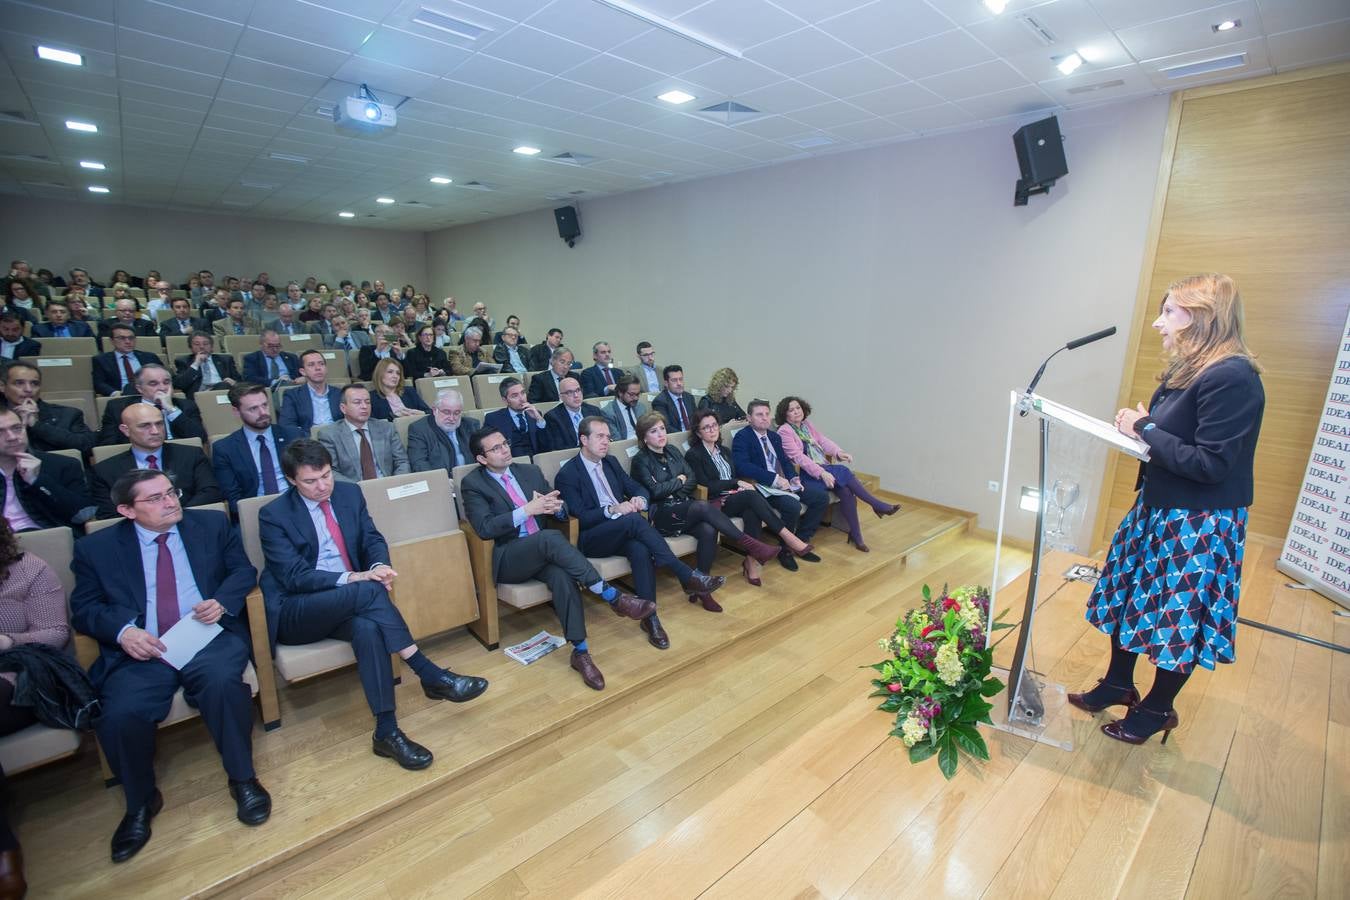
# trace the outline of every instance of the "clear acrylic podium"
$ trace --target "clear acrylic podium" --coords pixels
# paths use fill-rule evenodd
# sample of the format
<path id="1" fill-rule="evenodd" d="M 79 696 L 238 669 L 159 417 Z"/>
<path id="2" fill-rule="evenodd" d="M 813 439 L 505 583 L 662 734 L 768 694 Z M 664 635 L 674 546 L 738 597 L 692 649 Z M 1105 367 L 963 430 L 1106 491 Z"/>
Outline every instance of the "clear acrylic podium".
<path id="1" fill-rule="evenodd" d="M 1012 661 L 1006 678 L 1008 702 L 1002 707 L 995 698 L 995 710 L 991 715 L 997 728 L 1071 751 L 1072 744 L 1063 685 L 1048 683 L 1042 674 L 1031 669 L 1034 614 L 1046 540 L 1046 514 L 1049 504 L 1060 502 L 1060 540 L 1065 506 L 1060 498 L 1054 497 L 1048 482 L 1047 470 L 1051 454 L 1051 430 L 1073 435 L 1074 439 L 1120 452 L 1141 460 L 1147 460 L 1147 444 L 1119 433 L 1111 423 L 1099 420 L 1036 394 L 1011 391 L 1010 398 L 993 579 L 986 635 L 987 646 L 993 643 L 993 618 L 996 614 L 1001 559 L 1007 509 L 1014 434 L 1023 418 L 1035 418 L 1038 429 L 1038 477 L 1035 530 L 1027 590 Z"/>

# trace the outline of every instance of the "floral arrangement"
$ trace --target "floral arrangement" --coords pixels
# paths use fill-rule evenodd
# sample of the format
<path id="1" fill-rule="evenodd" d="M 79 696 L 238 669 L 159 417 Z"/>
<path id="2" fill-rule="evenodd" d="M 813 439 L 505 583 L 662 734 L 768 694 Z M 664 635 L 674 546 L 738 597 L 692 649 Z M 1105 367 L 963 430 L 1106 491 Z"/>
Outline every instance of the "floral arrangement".
<path id="1" fill-rule="evenodd" d="M 875 689 L 871 695 L 885 698 L 878 709 L 895 714 L 895 726 L 890 734 L 901 739 L 909 749 L 910 763 L 918 763 L 936 755 L 942 775 L 949 780 L 955 774 L 960 752 L 987 761 L 988 747 L 976 727 L 979 723 L 992 724 L 989 713 L 993 706 L 984 698 L 995 696 L 1005 685 L 991 674 L 992 648 L 986 649 L 985 624 L 988 620 L 990 596 L 987 587 L 964 586 L 934 597 L 928 585 L 923 585 L 923 604 L 903 615 L 893 633 L 879 644 L 894 657 L 869 666 L 880 674 L 871 682 Z M 995 621 L 994 630 L 1013 627 Z"/>

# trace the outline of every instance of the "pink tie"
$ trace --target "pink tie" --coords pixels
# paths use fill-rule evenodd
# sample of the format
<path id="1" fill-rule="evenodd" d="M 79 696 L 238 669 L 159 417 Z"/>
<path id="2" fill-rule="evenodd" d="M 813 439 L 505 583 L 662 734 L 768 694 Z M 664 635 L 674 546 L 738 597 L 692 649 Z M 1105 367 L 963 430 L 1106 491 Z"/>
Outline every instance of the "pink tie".
<path id="1" fill-rule="evenodd" d="M 332 511 L 330 501 L 325 500 L 320 502 L 321 509 L 324 515 L 327 528 L 332 539 L 348 571 L 356 571 L 347 550 L 341 530 Z"/>
<path id="2" fill-rule="evenodd" d="M 506 471 L 503 475 L 502 480 L 511 501 L 519 508 L 525 506 L 527 502 L 516 487 L 510 473 Z M 527 534 L 532 535 L 538 531 L 539 527 L 533 516 L 527 516 L 524 523 Z"/>

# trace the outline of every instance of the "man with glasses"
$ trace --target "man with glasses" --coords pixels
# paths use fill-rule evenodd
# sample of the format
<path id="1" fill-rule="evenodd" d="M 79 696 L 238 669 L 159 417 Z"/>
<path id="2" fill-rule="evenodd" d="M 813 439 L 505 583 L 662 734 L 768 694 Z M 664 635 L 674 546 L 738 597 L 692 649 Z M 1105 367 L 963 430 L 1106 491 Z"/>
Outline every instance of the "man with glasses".
<path id="1" fill-rule="evenodd" d="M 259 338 L 260 349 L 246 355 L 243 361 L 243 377 L 245 381 L 266 385 L 274 389 L 283 383 L 301 384 L 305 379 L 300 370 L 299 358 L 293 353 L 282 349 L 283 345 L 280 335 L 274 330 L 269 329 L 262 332 Z"/>
<path id="2" fill-rule="evenodd" d="M 166 443 L 163 414 L 153 406 L 143 403 L 133 403 L 122 410 L 120 432 L 131 445 L 127 451 L 112 456 L 93 466 L 90 475 L 91 493 L 100 519 L 116 515 L 116 504 L 111 497 L 111 488 L 120 476 L 134 469 L 158 470 L 168 473 L 183 494 L 183 505 L 190 507 L 219 503 L 224 499 L 204 452 L 195 446 Z"/>
<path id="3" fill-rule="evenodd" d="M 553 351 L 549 361 L 547 370 L 531 378 L 528 393 L 528 397 L 531 403 L 559 402 L 561 398 L 558 383 L 572 370 L 573 356 L 571 350 L 561 345 Z"/>
<path id="4" fill-rule="evenodd" d="M 252 647 L 243 615 L 246 595 L 254 588 L 257 575 L 227 517 L 213 512 L 184 510 L 173 482 L 164 471 L 133 470 L 125 473 L 113 484 L 111 501 L 123 521 L 77 541 L 72 565 L 76 583 L 70 599 L 72 626 L 99 641 L 100 655 L 89 673 L 100 696 L 102 714 L 94 725 L 109 766 L 122 784 L 127 810 L 111 838 L 112 862 L 130 860 L 151 838 L 151 820 L 164 806 L 153 766 L 157 724 L 167 716 L 175 693 L 181 686 L 201 715 L 220 753 L 239 821 L 254 827 L 270 816 L 271 798 L 255 776 L 251 740 L 254 714 L 248 685 L 242 680 Z M 165 633 L 187 617 L 220 630 L 181 667 L 163 663 Z"/>
<path id="5" fill-rule="evenodd" d="M 149 337 L 158 335 L 158 330 L 156 326 L 147 320 L 139 317 L 139 311 L 135 300 L 124 298 L 114 302 L 113 318 L 101 320 L 100 327 L 103 338 L 109 336 L 113 327 L 121 326 L 130 327 L 137 337 Z"/>
<path id="6" fill-rule="evenodd" d="M 484 417 L 484 426 L 498 429 L 509 439 L 513 456 L 533 457 L 537 453 L 547 451 L 547 425 L 542 414 L 528 401 L 523 383 L 514 378 L 505 378 L 498 384 L 499 393 L 507 408 L 492 411 Z"/>
<path id="7" fill-rule="evenodd" d="M 643 341 L 636 345 L 636 351 L 639 361 L 639 366 L 635 372 L 641 382 L 643 391 L 654 394 L 662 391 L 661 376 L 655 365 L 655 353 L 653 345 L 647 341 Z"/>
<path id="8" fill-rule="evenodd" d="M 129 396 L 115 398 L 106 405 L 99 434 L 99 445 L 123 444 L 124 439 L 121 434 L 122 412 L 131 405 L 145 405 L 160 413 L 165 423 L 165 438 L 169 440 L 196 437 L 205 443 L 207 437 L 198 406 L 190 399 L 173 397 L 172 377 L 166 367 L 150 363 L 137 372 L 134 382 L 136 393 Z"/>
<path id="9" fill-rule="evenodd" d="M 514 326 L 509 324 L 500 334 L 500 341 L 494 349 L 493 360 L 502 366 L 501 371 L 522 373 L 528 370 L 525 358 L 528 347 L 521 346 L 519 330 Z"/>
<path id="10" fill-rule="evenodd" d="M 614 401 L 603 408 L 603 414 L 610 425 L 610 432 L 613 440 L 622 440 L 637 437 L 637 421 L 650 410 L 648 404 L 641 399 L 641 386 L 637 376 L 632 373 L 625 373 L 616 381 Z"/>
<path id="11" fill-rule="evenodd" d="M 640 621 L 656 613 L 656 603 L 623 593 L 605 582 L 583 554 L 556 529 L 545 526 L 544 516 L 565 520 L 568 514 L 557 490 L 551 490 L 538 467 L 513 463 L 510 442 L 498 429 L 487 427 L 473 434 L 470 448 L 479 467 L 464 475 L 461 487 L 467 519 L 478 535 L 485 540 L 493 540 L 492 575 L 494 583 L 517 584 L 536 578 L 549 586 L 554 610 L 567 640 L 574 646 L 570 664 L 589 688 L 602 691 L 606 681 L 589 653 L 583 606 L 577 584 L 582 584 L 620 615 Z"/>
<path id="12" fill-rule="evenodd" d="M 547 429 L 545 439 L 546 444 L 550 450 L 575 449 L 579 444 L 581 421 L 589 416 L 602 417 L 601 409 L 583 401 L 583 393 L 579 379 L 569 375 L 562 378 L 559 383 L 561 403 L 548 411 L 544 417 Z"/>
<path id="13" fill-rule="evenodd" d="M 96 394 L 100 396 L 117 396 L 134 385 L 135 376 L 142 366 L 151 364 L 162 365 L 160 357 L 153 353 L 136 350 L 137 332 L 133 326 L 118 322 L 108 330 L 113 350 L 91 357 L 92 383 Z"/>
<path id="14" fill-rule="evenodd" d="M 418 472 L 442 469 L 452 476 L 454 467 L 471 464 L 475 461 L 470 448 L 470 439 L 479 426 L 478 420 L 463 416 L 464 401 L 461 393 L 453 389 L 445 389 L 438 392 L 432 407 L 432 415 L 422 417 L 413 423 L 408 430 L 407 454 L 412 471 Z"/>

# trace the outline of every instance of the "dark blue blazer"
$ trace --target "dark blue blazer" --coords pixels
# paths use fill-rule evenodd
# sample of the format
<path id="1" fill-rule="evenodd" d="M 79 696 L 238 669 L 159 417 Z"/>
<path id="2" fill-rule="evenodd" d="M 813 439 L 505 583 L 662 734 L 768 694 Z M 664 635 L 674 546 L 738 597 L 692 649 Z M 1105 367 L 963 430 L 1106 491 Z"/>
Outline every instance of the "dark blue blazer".
<path id="1" fill-rule="evenodd" d="M 485 415 L 483 423 L 484 427 L 493 427 L 500 431 L 511 443 L 512 457 L 529 456 L 548 451 L 547 428 L 539 426 L 527 417 L 527 429 L 521 434 L 516 433 L 514 420 L 510 409 L 498 409 Z"/>
<path id="2" fill-rule="evenodd" d="M 68 321 L 66 325 L 70 337 L 95 337 L 94 333 L 88 324 L 84 322 Z M 55 326 L 48 322 L 32 325 L 31 331 L 32 337 L 45 338 L 56 338 L 54 331 Z"/>
<path id="3" fill-rule="evenodd" d="M 769 469 L 760 441 L 753 428 L 746 427 L 737 431 L 732 443 L 732 461 L 736 476 L 749 479 L 766 486 L 772 486 L 777 472 Z M 781 438 L 775 431 L 770 430 L 767 435 L 784 477 L 790 480 L 798 476 L 797 469 L 784 454 Z"/>
<path id="4" fill-rule="evenodd" d="M 262 508 L 259 517 L 260 538 L 266 563 L 260 582 L 266 604 L 269 633 L 274 644 L 280 608 L 288 595 L 320 592 L 336 588 L 340 573 L 317 571 L 319 538 L 305 503 L 297 490 L 290 490 Z M 361 489 L 353 482 L 336 482 L 330 499 L 334 515 L 342 531 L 344 542 L 355 567 L 364 571 L 377 563 L 390 563 L 390 555 L 386 541 L 376 528 L 369 514 Z"/>
<path id="5" fill-rule="evenodd" d="M 281 409 L 277 419 L 279 425 L 300 429 L 307 437 L 313 425 L 313 411 L 308 384 L 303 384 L 281 393 Z M 340 407 L 341 389 L 328 384 L 326 394 L 333 422 L 342 419 Z"/>
<path id="6" fill-rule="evenodd" d="M 28 356 L 40 356 L 41 346 L 39 342 L 26 337 L 21 337 L 15 348 L 13 359 L 16 361 L 21 357 Z"/>
<path id="7" fill-rule="evenodd" d="M 584 397 L 614 397 L 613 393 L 606 394 L 605 389 L 607 385 L 602 367 L 597 364 L 583 370 L 579 375 Z M 610 367 L 612 378 L 616 381 L 625 374 L 623 370 L 617 367 Z"/>
<path id="8" fill-rule="evenodd" d="M 130 622 L 142 628 L 146 625 L 147 592 L 134 525 L 128 519 L 76 541 L 72 568 L 77 582 L 70 598 L 72 626 L 99 641 L 101 655 L 89 671 L 93 682 L 99 686 L 115 666 L 131 659 L 116 642 L 119 631 Z M 227 610 L 219 624 L 248 643 L 251 638 L 244 618 L 245 598 L 257 583 L 257 573 L 248 559 L 239 536 L 226 517 L 215 511 L 186 509 L 178 528 L 202 599 L 215 599 Z"/>
<path id="9" fill-rule="evenodd" d="M 219 486 L 230 506 L 231 511 L 236 512 L 238 500 L 258 495 L 260 480 L 249 443 L 253 436 L 241 428 L 212 444 L 212 466 Z M 292 440 L 309 437 L 309 432 L 276 423 L 272 428 L 274 441 L 279 455 Z"/>
<path id="10" fill-rule="evenodd" d="M 395 420 L 392 408 L 387 399 L 379 393 L 371 391 L 371 417 L 383 419 L 391 422 Z M 403 389 L 400 395 L 400 399 L 406 407 L 426 413 L 430 416 L 431 410 L 415 387 L 410 386 Z"/>
<path id="11" fill-rule="evenodd" d="M 268 365 L 261 349 L 243 356 L 243 378 L 247 381 L 263 385 L 268 385 L 272 382 L 268 372 Z M 298 378 L 300 367 L 298 355 L 283 350 L 278 356 L 287 370 L 287 374 L 290 379 Z"/>
<path id="12" fill-rule="evenodd" d="M 608 520 L 591 479 L 579 455 L 567 461 L 560 469 L 554 480 L 554 486 L 559 490 L 569 512 L 578 519 L 582 528 L 590 527 Z M 636 496 L 649 500 L 649 494 L 643 486 L 628 475 L 614 457 L 608 455 L 602 459 L 602 468 L 615 499 L 621 502 Z"/>
<path id="13" fill-rule="evenodd" d="M 548 450 L 558 450 L 573 449 L 578 446 L 579 436 L 572 426 L 571 420 L 566 407 L 561 404 L 550 409 L 544 416 L 546 427 L 545 438 Z M 602 411 L 594 405 L 583 403 L 580 408 L 582 418 L 593 416 L 602 416 Z"/>
<path id="14" fill-rule="evenodd" d="M 115 396 L 122 393 L 122 374 L 119 370 L 118 361 L 115 351 L 109 351 L 91 357 L 91 373 L 93 386 L 96 394 L 100 396 Z M 165 365 L 159 356 L 148 352 L 136 350 L 132 354 L 142 366 L 150 364 Z"/>

